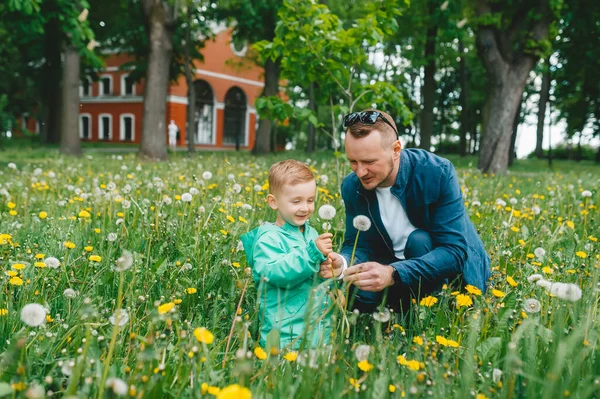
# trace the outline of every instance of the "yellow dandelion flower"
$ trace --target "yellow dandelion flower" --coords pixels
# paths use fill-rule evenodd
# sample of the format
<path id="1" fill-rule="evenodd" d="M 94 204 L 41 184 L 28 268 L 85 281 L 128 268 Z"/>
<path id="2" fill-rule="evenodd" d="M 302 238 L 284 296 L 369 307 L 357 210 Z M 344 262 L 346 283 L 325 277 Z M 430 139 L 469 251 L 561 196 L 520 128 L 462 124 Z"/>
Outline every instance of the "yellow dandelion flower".
<path id="1" fill-rule="evenodd" d="M 85 246 L 84 249 L 86 252 L 90 252 L 92 251 L 94 247 L 92 246 Z"/>
<path id="2" fill-rule="evenodd" d="M 583 259 L 587 258 L 587 253 L 583 251 L 577 251 L 576 254 L 576 256 Z"/>
<path id="3" fill-rule="evenodd" d="M 360 389 L 360 383 L 357 379 L 351 378 L 349 378 L 349 382 L 351 386 L 358 390 Z"/>
<path id="4" fill-rule="evenodd" d="M 35 255 L 35 258 L 38 259 L 43 259 L 45 258 L 45 254 L 41 253 L 39 253 Z"/>
<path id="5" fill-rule="evenodd" d="M 25 264 L 21 263 L 15 263 L 11 265 L 11 268 L 15 270 L 23 270 L 26 266 Z"/>
<path id="6" fill-rule="evenodd" d="M 364 372 L 368 372 L 374 369 L 374 365 L 370 364 L 367 359 L 362 361 L 358 362 L 358 368 Z"/>
<path id="7" fill-rule="evenodd" d="M 12 202 L 8 202 L 7 206 L 8 206 L 9 209 L 14 209 L 16 206 L 16 204 Z"/>
<path id="8" fill-rule="evenodd" d="M 392 384 L 390 384 L 388 388 L 388 389 L 390 393 L 394 393 L 396 390 L 396 386 Z"/>
<path id="9" fill-rule="evenodd" d="M 48 215 L 47 212 L 43 211 L 41 211 L 38 216 L 39 216 L 40 219 L 46 219 Z"/>
<path id="10" fill-rule="evenodd" d="M 514 232 L 519 232 L 519 228 L 515 226 L 513 226 L 509 229 Z"/>
<path id="11" fill-rule="evenodd" d="M 201 328 L 196 328 L 194 331 L 194 335 L 198 341 L 198 342 L 208 344 L 212 344 L 214 340 L 214 335 L 207 329 L 203 327 L 199 327 Z"/>
<path id="12" fill-rule="evenodd" d="M 502 291 L 495 289 L 494 290 L 493 288 L 492 293 L 495 297 L 500 298 L 504 297 L 505 295 Z"/>
<path id="13" fill-rule="evenodd" d="M 23 281 L 20 277 L 16 276 L 14 276 L 9 279 L 9 284 L 17 286 L 19 286 L 23 285 Z"/>
<path id="14" fill-rule="evenodd" d="M 40 268 L 45 268 L 46 266 L 47 265 L 43 262 L 42 262 L 39 261 L 34 263 L 34 266 Z"/>
<path id="15" fill-rule="evenodd" d="M 420 301 L 420 305 L 423 306 L 430 307 L 434 305 L 438 302 L 438 298 L 437 298 L 433 296 L 429 296 L 422 298 Z"/>
<path id="16" fill-rule="evenodd" d="M 188 295 L 195 294 L 197 291 L 197 289 L 193 287 L 189 287 L 191 288 L 187 288 L 183 291 L 185 291 L 185 293 L 190 294 Z"/>
<path id="17" fill-rule="evenodd" d="M 232 265 L 237 268 L 241 267 L 240 263 L 238 262 L 233 262 Z"/>
<path id="18" fill-rule="evenodd" d="M 182 303 L 182 299 L 175 299 L 174 302 L 177 306 L 179 304 Z"/>
<path id="19" fill-rule="evenodd" d="M 240 216 L 239 217 L 239 221 L 244 222 L 242 223 L 248 224 L 248 222 L 244 217 Z"/>
<path id="20" fill-rule="evenodd" d="M 240 384 L 234 384 L 226 387 L 221 390 L 216 397 L 216 399 L 251 399 L 252 397 L 251 391 L 247 388 L 239 385 Z"/>
<path id="21" fill-rule="evenodd" d="M 265 360 L 267 358 L 267 354 L 264 349 L 260 347 L 256 347 L 254 350 L 254 353 L 257 358 L 261 360 Z"/>
<path id="22" fill-rule="evenodd" d="M 569 228 L 574 229 L 575 229 L 575 227 L 574 222 L 570 221 L 566 221 L 566 224 Z"/>
<path id="23" fill-rule="evenodd" d="M 296 361 L 298 354 L 298 353 L 294 351 L 291 351 L 282 357 L 286 360 L 290 362 L 292 362 Z"/>
<path id="24" fill-rule="evenodd" d="M 89 261 L 97 262 L 101 262 L 102 260 L 101 256 L 97 255 L 92 255 L 88 257 Z"/>
<path id="25" fill-rule="evenodd" d="M 420 336 L 415 336 L 412 341 L 414 343 L 421 346 L 422 345 L 423 345 L 424 340 L 423 342 L 422 336 L 421 338 Z"/>
<path id="26" fill-rule="evenodd" d="M 508 276 L 506 280 L 507 280 L 508 284 L 512 286 L 513 287 L 515 287 L 519 284 L 510 276 Z"/>
<path id="27" fill-rule="evenodd" d="M 463 306 L 465 306 L 469 307 L 473 305 L 473 301 L 471 297 L 467 295 L 463 294 L 458 294 L 456 297 L 456 304 L 457 308 L 459 308 Z"/>
<path id="28" fill-rule="evenodd" d="M 8 309 L 3 308 L 1 309 L 0 310 L 0 316 L 4 316 L 8 315 L 9 312 Z"/>
<path id="29" fill-rule="evenodd" d="M 158 310 L 159 314 L 164 314 L 170 311 L 174 308 L 175 304 L 174 302 L 169 302 L 158 306 Z"/>
<path id="30" fill-rule="evenodd" d="M 90 218 L 91 216 L 91 214 L 89 212 L 85 210 L 81 210 L 78 215 L 81 218 Z"/>
<path id="31" fill-rule="evenodd" d="M 553 269 L 548 266 L 546 266 L 542 268 L 542 271 L 546 274 L 553 274 Z"/>
<path id="32" fill-rule="evenodd" d="M 67 249 L 72 249 L 76 247 L 76 244 L 70 241 L 66 241 L 65 240 L 64 245 Z"/>
<path id="33" fill-rule="evenodd" d="M 13 270 L 10 270 L 6 272 L 7 276 L 12 277 L 19 275 L 17 274 L 19 273 Z"/>
<path id="34" fill-rule="evenodd" d="M 465 288 L 466 291 L 474 295 L 481 296 L 482 294 L 481 290 L 478 288 L 472 285 L 466 285 Z"/>
<path id="35" fill-rule="evenodd" d="M 227 214 L 227 218 L 230 222 L 234 223 L 235 221 L 235 220 L 232 216 L 228 215 Z"/>

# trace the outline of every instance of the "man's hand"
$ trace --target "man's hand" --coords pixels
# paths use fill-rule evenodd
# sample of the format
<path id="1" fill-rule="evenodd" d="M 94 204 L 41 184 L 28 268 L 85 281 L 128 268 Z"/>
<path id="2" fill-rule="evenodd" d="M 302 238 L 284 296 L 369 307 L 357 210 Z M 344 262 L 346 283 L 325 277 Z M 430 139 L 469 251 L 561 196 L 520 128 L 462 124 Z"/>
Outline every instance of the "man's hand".
<path id="1" fill-rule="evenodd" d="M 376 262 L 366 262 L 348 268 L 344 273 L 344 281 L 349 282 L 364 291 L 376 292 L 381 291 L 389 286 L 393 285 L 394 281 L 392 275 L 394 268 L 388 265 L 383 265 Z"/>
<path id="2" fill-rule="evenodd" d="M 341 256 L 335 252 L 331 252 L 328 256 L 327 260 L 320 264 L 320 277 L 325 278 L 339 277 L 343 270 L 343 261 Z"/>
<path id="3" fill-rule="evenodd" d="M 326 256 L 330 254 L 332 250 L 332 241 L 331 239 L 333 235 L 330 233 L 324 233 L 315 239 L 315 243 L 317 247 L 322 254 Z"/>

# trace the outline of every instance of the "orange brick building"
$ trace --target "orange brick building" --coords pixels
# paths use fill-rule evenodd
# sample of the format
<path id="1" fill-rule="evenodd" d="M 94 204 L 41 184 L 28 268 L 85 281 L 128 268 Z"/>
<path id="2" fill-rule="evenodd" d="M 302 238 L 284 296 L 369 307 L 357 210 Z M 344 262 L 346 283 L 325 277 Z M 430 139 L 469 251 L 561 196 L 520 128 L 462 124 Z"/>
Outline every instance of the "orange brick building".
<path id="1" fill-rule="evenodd" d="M 246 56 L 246 46 L 241 48 L 232 41 L 231 29 L 217 28 L 215 38 L 207 41 L 202 51 L 204 62 L 195 61 L 196 102 L 194 108 L 197 131 L 194 143 L 201 148 L 234 148 L 238 145 L 245 150 L 253 147 L 258 116 L 253 104 L 264 88 L 263 74 L 264 70 Z M 130 81 L 126 70 L 119 67 L 132 58 L 126 54 L 113 54 L 106 59 L 106 68 L 98 72 L 99 80 L 94 82 L 88 78 L 80 88 L 80 110 L 79 123 L 81 139 L 85 141 L 104 141 L 114 143 L 140 143 L 142 130 L 144 82 L 134 83 Z M 175 84 L 171 83 L 166 96 L 165 144 L 167 140 L 167 126 L 172 119 L 179 129 L 177 145 L 186 145 L 187 97 L 188 86 L 183 75 Z"/>

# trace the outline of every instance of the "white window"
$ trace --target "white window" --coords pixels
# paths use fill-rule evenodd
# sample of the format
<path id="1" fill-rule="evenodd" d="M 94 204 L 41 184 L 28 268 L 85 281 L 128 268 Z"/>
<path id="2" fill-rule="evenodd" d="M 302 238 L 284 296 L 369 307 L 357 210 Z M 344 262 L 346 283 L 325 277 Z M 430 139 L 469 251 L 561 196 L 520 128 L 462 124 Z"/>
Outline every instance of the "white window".
<path id="1" fill-rule="evenodd" d="M 135 138 L 135 118 L 133 114 L 120 114 L 120 141 L 126 141 L 133 142 Z"/>
<path id="2" fill-rule="evenodd" d="M 98 121 L 98 136 L 99 140 L 112 140 L 112 114 L 100 114 Z"/>
<path id="3" fill-rule="evenodd" d="M 92 82 L 90 77 L 83 77 L 81 82 L 80 85 L 80 97 L 88 97 L 92 95 Z"/>
<path id="4" fill-rule="evenodd" d="M 91 139 L 91 115 L 88 113 L 84 114 L 80 114 L 79 117 L 79 126 L 80 138 L 84 140 L 88 140 Z"/>
<path id="5" fill-rule="evenodd" d="M 122 75 L 121 78 L 121 95 L 124 96 L 133 96 L 136 94 L 135 89 L 135 84 L 132 79 L 130 79 L 129 75 Z"/>
<path id="6" fill-rule="evenodd" d="M 99 80 L 99 95 L 102 96 L 107 96 L 112 94 L 113 90 L 113 79 L 111 75 L 102 75 Z"/>

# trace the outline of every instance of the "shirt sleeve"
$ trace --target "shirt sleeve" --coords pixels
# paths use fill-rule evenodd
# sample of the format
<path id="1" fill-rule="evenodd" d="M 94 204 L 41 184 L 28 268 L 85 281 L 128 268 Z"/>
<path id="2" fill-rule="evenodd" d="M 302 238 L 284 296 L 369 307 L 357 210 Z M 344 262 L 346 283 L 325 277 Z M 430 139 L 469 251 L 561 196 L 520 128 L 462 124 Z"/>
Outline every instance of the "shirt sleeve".
<path id="1" fill-rule="evenodd" d="M 314 276 L 315 273 L 319 271 L 320 265 L 326 258 L 318 249 L 313 239 L 309 241 L 306 247 L 295 246 L 286 251 L 281 246 L 279 240 L 273 240 L 273 234 L 266 234 L 255 244 L 254 253 L 254 272 L 271 284 L 281 288 L 291 288 Z"/>
<path id="2" fill-rule="evenodd" d="M 401 284 L 415 289 L 419 283 L 430 284 L 442 283 L 446 278 L 452 280 L 462 271 L 467 259 L 467 243 L 463 233 L 465 229 L 465 223 L 463 199 L 456 173 L 452 165 L 447 165 L 447 173 L 442 173 L 440 185 L 440 198 L 432 207 L 431 227 L 428 231 L 434 244 L 434 249 L 423 256 L 393 263 L 392 265 L 398 272 L 401 280 Z"/>

